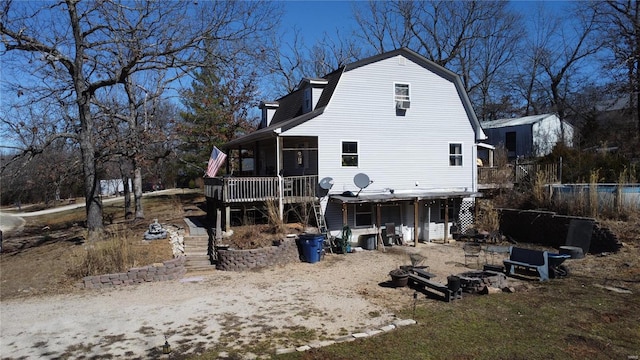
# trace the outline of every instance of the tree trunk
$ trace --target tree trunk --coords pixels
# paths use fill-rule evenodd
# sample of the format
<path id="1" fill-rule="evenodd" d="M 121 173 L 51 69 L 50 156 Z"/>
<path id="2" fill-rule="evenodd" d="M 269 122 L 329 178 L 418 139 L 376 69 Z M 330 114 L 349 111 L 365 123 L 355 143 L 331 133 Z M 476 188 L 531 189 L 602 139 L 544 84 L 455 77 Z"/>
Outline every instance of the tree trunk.
<path id="1" fill-rule="evenodd" d="M 142 179 L 140 165 L 136 162 L 134 162 L 134 175 L 133 186 L 134 190 L 135 212 L 135 218 L 140 219 L 144 218 L 143 208 L 142 203 Z"/>
<path id="2" fill-rule="evenodd" d="M 103 213 L 102 204 L 99 194 L 99 183 L 96 174 L 96 168 L 93 143 L 89 132 L 83 131 L 81 135 L 80 145 L 83 165 L 84 187 L 87 221 L 86 225 L 89 232 L 89 241 L 95 241 L 103 229 L 102 217 Z"/>
<path id="3" fill-rule="evenodd" d="M 84 89 L 80 80 L 76 81 L 78 96 L 77 102 L 81 127 L 79 134 L 79 138 L 83 168 L 85 201 L 86 207 L 86 225 L 89 233 L 87 238 L 91 242 L 97 240 L 102 232 L 103 226 L 103 212 L 100 194 L 99 181 L 97 177 L 96 170 L 95 148 L 93 138 L 93 121 L 90 110 L 90 95 L 85 91 L 78 91 Z"/>
<path id="4" fill-rule="evenodd" d="M 85 41 L 80 22 L 80 17 L 77 12 L 76 3 L 71 1 L 67 3 L 71 26 L 75 43 L 75 55 L 73 61 L 73 67 L 67 65 L 70 74 L 73 78 L 73 83 L 76 94 L 76 104 L 78 108 L 78 114 L 80 125 L 80 130 L 78 134 L 83 167 L 84 187 L 86 210 L 86 224 L 88 231 L 88 242 L 98 241 L 103 229 L 103 212 L 98 178 L 96 172 L 95 143 L 93 137 L 94 130 L 90 104 L 92 95 L 86 82 L 83 73 Z"/>
<path id="5" fill-rule="evenodd" d="M 130 178 L 127 176 L 123 176 L 123 181 L 124 203 L 124 211 L 125 219 L 129 219 L 132 213 L 131 206 L 131 189 L 129 185 L 130 183 Z"/>

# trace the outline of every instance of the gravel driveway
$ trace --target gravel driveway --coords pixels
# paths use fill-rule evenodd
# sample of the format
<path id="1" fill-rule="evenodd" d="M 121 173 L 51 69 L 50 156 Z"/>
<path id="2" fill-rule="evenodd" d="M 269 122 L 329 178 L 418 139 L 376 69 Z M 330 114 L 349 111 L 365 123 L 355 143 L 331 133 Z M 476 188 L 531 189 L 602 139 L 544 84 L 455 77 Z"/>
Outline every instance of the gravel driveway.
<path id="1" fill-rule="evenodd" d="M 66 295 L 7 300 L 0 303 L 0 355 L 3 359 L 20 358 L 39 358 L 111 356 L 144 359 L 158 356 L 166 335 L 175 353 L 186 354 L 213 348 L 238 351 L 252 358 L 251 352 L 267 351 L 272 354 L 276 349 L 300 346 L 306 342 L 332 339 L 352 333 L 379 328 L 396 320 L 395 312 L 411 307 L 413 291 L 407 288 L 399 289 L 380 286 L 389 279 L 388 272 L 398 266 L 410 263 L 408 252 L 417 252 L 426 257 L 430 272 L 437 274 L 436 280 L 444 283 L 449 274 L 463 272 L 464 254 L 458 245 L 420 244 L 418 248 L 394 247 L 385 252 L 366 251 L 345 255 L 327 255 L 319 264 L 295 263 L 280 267 L 240 273 L 216 271 L 195 274 L 189 273 L 183 280 L 144 284 L 107 290 L 82 290 Z"/>

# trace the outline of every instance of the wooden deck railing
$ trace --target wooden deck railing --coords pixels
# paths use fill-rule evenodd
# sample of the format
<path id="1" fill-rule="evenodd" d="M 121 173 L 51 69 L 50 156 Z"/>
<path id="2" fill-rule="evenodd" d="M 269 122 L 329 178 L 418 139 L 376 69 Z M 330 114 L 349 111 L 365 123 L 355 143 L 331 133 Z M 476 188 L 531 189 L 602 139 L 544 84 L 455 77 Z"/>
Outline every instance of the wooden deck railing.
<path id="1" fill-rule="evenodd" d="M 478 184 L 508 184 L 528 182 L 532 182 L 536 180 L 537 173 L 541 173 L 543 179 L 545 183 L 559 183 L 558 164 L 516 164 L 508 167 L 478 167 Z"/>
<path id="2" fill-rule="evenodd" d="M 281 190 L 284 201 L 290 202 L 299 199 L 314 197 L 318 180 L 316 174 L 311 176 L 273 177 L 237 177 L 215 178 L 205 178 L 205 183 L 204 188 L 205 196 L 227 203 L 256 202 L 260 201 L 277 200 Z"/>
<path id="3" fill-rule="evenodd" d="M 558 164 L 515 164 L 515 183 L 530 182 L 534 182 L 539 172 L 542 177 L 541 180 L 545 183 L 559 183 L 558 168 Z"/>

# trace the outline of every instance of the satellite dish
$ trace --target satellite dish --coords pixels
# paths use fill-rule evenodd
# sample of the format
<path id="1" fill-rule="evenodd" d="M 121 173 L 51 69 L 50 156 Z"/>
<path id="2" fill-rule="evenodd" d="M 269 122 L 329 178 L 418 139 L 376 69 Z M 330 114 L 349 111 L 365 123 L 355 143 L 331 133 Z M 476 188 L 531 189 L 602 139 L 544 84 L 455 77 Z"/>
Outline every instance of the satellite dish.
<path id="1" fill-rule="evenodd" d="M 363 189 L 367 187 L 371 184 L 370 178 L 365 174 L 363 173 L 359 173 L 354 176 L 354 182 L 357 187 L 361 189 Z"/>
<path id="2" fill-rule="evenodd" d="M 334 182 L 333 178 L 329 177 L 326 177 L 322 179 L 321 180 L 319 183 L 320 188 L 324 189 L 325 190 L 330 190 L 334 184 Z"/>
<path id="3" fill-rule="evenodd" d="M 365 174 L 363 173 L 359 173 L 354 176 L 354 184 L 360 189 L 356 195 L 356 198 L 359 194 L 361 190 L 365 188 L 369 186 L 369 185 L 374 182 Z"/>

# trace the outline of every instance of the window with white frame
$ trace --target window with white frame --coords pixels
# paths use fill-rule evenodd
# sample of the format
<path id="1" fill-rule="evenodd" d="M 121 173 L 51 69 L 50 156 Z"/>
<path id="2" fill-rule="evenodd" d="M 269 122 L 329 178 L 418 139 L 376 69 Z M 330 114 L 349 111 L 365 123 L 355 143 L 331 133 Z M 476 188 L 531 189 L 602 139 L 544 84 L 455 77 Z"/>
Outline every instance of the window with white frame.
<path id="1" fill-rule="evenodd" d="M 396 108 L 401 109 L 408 109 L 410 106 L 410 88 L 409 84 L 405 83 L 394 83 L 394 97 Z"/>
<path id="2" fill-rule="evenodd" d="M 409 84 L 405 83 L 396 83 L 394 84 L 395 88 L 395 101 L 410 101 L 410 99 Z"/>
<path id="3" fill-rule="evenodd" d="M 450 166 L 461 166 L 463 165 L 462 144 L 460 143 L 450 143 L 449 146 L 449 158 Z"/>
<path id="4" fill-rule="evenodd" d="M 373 213 L 371 204 L 366 203 L 362 204 L 358 204 L 354 205 L 355 207 L 355 227 L 364 226 L 368 226 L 372 225 L 372 221 Z"/>
<path id="5" fill-rule="evenodd" d="M 342 158 L 341 163 L 343 167 L 358 167 L 358 143 L 355 141 L 342 141 L 342 152 L 341 156 Z"/>

